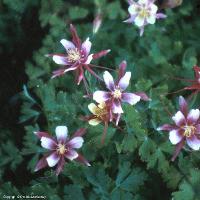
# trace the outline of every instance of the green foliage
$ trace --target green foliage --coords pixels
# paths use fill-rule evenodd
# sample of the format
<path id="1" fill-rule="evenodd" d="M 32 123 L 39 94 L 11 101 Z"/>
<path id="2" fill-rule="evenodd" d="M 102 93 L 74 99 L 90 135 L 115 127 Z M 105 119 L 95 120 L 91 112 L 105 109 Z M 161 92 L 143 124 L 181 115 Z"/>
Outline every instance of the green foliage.
<path id="1" fill-rule="evenodd" d="M 167 18 L 145 28 L 144 36 L 140 38 L 137 27 L 122 22 L 128 17 L 127 11 L 128 5 L 126 1 L 92 0 L 69 1 L 63 0 L 36 1 L 8 0 L 0 0 L 0 17 L 4 20 L 0 20 L 0 41 L 3 45 L 0 49 L 6 48 L 11 53 L 13 49 L 12 40 L 23 40 L 23 31 L 19 25 L 27 9 L 33 7 L 37 9 L 40 26 L 45 33 L 38 50 L 34 51 L 31 58 L 26 61 L 26 72 L 28 76 L 28 80 L 21 93 L 22 106 L 19 120 L 25 131 L 21 144 L 17 139 L 23 137 L 3 128 L 0 132 L 0 138 L 2 142 L 0 146 L 0 179 L 1 183 L 0 194 L 1 198 L 4 194 L 16 195 L 21 194 L 45 195 L 50 200 L 140 200 L 150 199 L 199 200 L 200 175 L 199 170 L 200 159 L 199 152 L 192 152 L 186 148 L 182 151 L 175 162 L 170 161 L 175 147 L 169 142 L 168 135 L 156 130 L 159 125 L 169 122 L 170 118 L 166 110 L 173 114 L 176 110 L 177 95 L 166 95 L 184 87 L 185 83 L 178 80 L 174 80 L 173 77 L 184 77 L 189 79 L 193 78 L 192 66 L 199 63 L 200 41 L 199 37 L 200 33 L 199 13 L 197 5 L 198 1 L 183 1 L 182 6 L 172 9 L 166 9 Z M 83 41 L 89 36 L 92 42 L 92 53 L 105 49 L 112 49 L 107 56 L 95 61 L 97 65 L 107 67 L 115 70 L 122 60 L 126 60 L 128 64 L 127 70 L 132 72 L 131 83 L 128 91 L 136 92 L 145 91 L 152 100 L 148 102 L 142 101 L 135 106 L 124 104 L 123 108 L 124 112 L 118 128 L 110 124 L 106 135 L 105 144 L 100 144 L 104 127 L 102 123 L 94 128 L 80 118 L 90 114 L 87 107 L 93 99 L 83 98 L 85 91 L 83 85 L 76 86 L 74 79 L 74 74 L 70 71 L 60 78 L 51 79 L 51 72 L 59 67 L 50 58 L 43 56 L 49 53 L 60 53 L 65 52 L 59 41 L 63 38 L 70 40 L 69 27 L 70 22 L 75 25 L 79 35 Z M 35 165 L 44 151 L 40 146 L 40 142 L 33 132 L 39 130 L 48 132 L 54 136 L 57 125 L 68 125 L 69 135 L 82 126 L 88 129 L 84 139 L 84 145 L 80 152 L 91 162 L 91 167 L 87 167 L 75 162 L 66 163 L 63 171 L 57 178 L 51 168 L 47 168 L 38 172 L 34 172 Z M 92 22 L 97 12 L 103 14 L 103 23 L 96 35 L 92 35 Z M 105 89 L 105 85 L 93 78 L 90 74 L 85 73 L 91 93 L 99 88 Z M 11 181 L 7 175 L 8 171 L 15 174 L 18 179 L 28 174 L 25 182 Z M 103 70 L 95 68 L 95 72 L 102 77 Z M 4 33 L 11 29 L 16 32 L 11 36 Z M 191 104 L 199 106 L 198 96 Z M 115 77 L 117 71 L 111 71 Z M 187 92 L 181 94 L 187 96 Z"/>

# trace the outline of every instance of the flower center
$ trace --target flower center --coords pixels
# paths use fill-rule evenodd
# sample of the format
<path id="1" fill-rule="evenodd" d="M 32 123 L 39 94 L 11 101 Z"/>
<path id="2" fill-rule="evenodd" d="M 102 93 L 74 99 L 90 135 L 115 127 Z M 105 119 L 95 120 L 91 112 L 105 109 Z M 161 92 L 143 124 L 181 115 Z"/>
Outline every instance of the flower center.
<path id="1" fill-rule="evenodd" d="M 121 89 L 115 89 L 115 91 L 113 93 L 113 97 L 117 99 L 121 98 L 122 94 L 123 93 L 119 90 Z"/>
<path id="2" fill-rule="evenodd" d="M 142 8 L 139 12 L 139 17 L 141 18 L 145 18 L 149 16 L 149 10 L 145 8 Z"/>
<path id="3" fill-rule="evenodd" d="M 81 59 L 81 57 L 80 53 L 77 48 L 73 48 L 75 49 L 69 49 L 67 52 L 68 56 L 67 54 L 67 57 L 70 63 L 71 62 L 75 62 Z"/>
<path id="4" fill-rule="evenodd" d="M 191 137 L 194 133 L 195 135 L 196 128 L 193 126 L 185 126 L 184 129 L 185 130 L 183 134 L 185 137 Z"/>
<path id="5" fill-rule="evenodd" d="M 62 155 L 68 150 L 66 149 L 64 144 L 58 144 L 57 150 L 57 154 L 58 153 Z"/>
<path id="6" fill-rule="evenodd" d="M 106 108 L 106 104 L 103 102 L 104 103 L 100 103 L 98 106 L 97 108 L 96 106 L 95 112 L 94 112 L 97 117 L 100 118 L 104 116 L 108 113 Z"/>

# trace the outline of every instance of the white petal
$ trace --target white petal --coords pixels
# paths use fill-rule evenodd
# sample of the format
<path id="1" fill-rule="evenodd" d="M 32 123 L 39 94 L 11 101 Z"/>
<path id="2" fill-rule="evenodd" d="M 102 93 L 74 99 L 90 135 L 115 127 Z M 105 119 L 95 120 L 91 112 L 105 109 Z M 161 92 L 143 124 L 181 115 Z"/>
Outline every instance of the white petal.
<path id="1" fill-rule="evenodd" d="M 138 5 L 134 4 L 133 4 L 129 6 L 128 11 L 131 15 L 134 15 L 138 13 Z"/>
<path id="2" fill-rule="evenodd" d="M 70 160 L 73 160 L 77 158 L 78 157 L 78 153 L 77 152 L 73 150 L 70 150 L 66 152 L 68 153 L 64 154 L 66 155 L 64 156 Z"/>
<path id="3" fill-rule="evenodd" d="M 118 84 L 121 89 L 124 90 L 128 87 L 130 80 L 131 76 L 131 72 L 126 72 L 124 76 L 120 79 L 119 84 Z"/>
<path id="4" fill-rule="evenodd" d="M 113 113 L 118 114 L 124 113 L 123 112 L 121 105 L 121 102 L 117 100 L 116 99 L 113 103 L 112 108 Z"/>
<path id="5" fill-rule="evenodd" d="M 66 57 L 55 55 L 53 57 L 53 61 L 57 64 L 63 65 L 67 65 L 68 63 Z"/>
<path id="6" fill-rule="evenodd" d="M 137 16 L 135 19 L 135 26 L 136 24 L 139 28 L 140 27 L 144 26 L 145 18 L 143 17 Z"/>
<path id="7" fill-rule="evenodd" d="M 101 123 L 102 122 L 98 119 L 91 119 L 91 121 L 90 119 L 88 123 L 93 126 L 95 126 Z"/>
<path id="8" fill-rule="evenodd" d="M 122 101 L 125 102 L 129 103 L 130 105 L 134 105 L 138 102 L 140 101 L 141 97 L 137 95 L 136 95 L 133 93 L 123 93 L 122 96 Z"/>
<path id="9" fill-rule="evenodd" d="M 46 149 L 53 150 L 51 149 L 55 149 L 56 145 L 55 141 L 54 141 L 50 138 L 45 137 L 41 137 L 41 146 Z"/>
<path id="10" fill-rule="evenodd" d="M 146 19 L 149 24 L 154 24 L 156 20 L 156 15 L 151 15 L 147 18 Z"/>
<path id="11" fill-rule="evenodd" d="M 187 118 L 189 121 L 194 123 L 198 121 L 196 120 L 198 120 L 200 116 L 200 112 L 199 109 L 194 109 L 190 110 L 190 111 L 187 117 Z"/>
<path id="12" fill-rule="evenodd" d="M 89 39 L 89 36 L 82 44 L 82 49 L 84 49 L 85 50 L 87 55 L 89 54 L 92 44 Z"/>
<path id="13" fill-rule="evenodd" d="M 77 148 L 77 149 L 82 147 L 84 141 L 82 137 L 75 137 L 69 141 L 68 144 L 71 148 Z"/>
<path id="14" fill-rule="evenodd" d="M 84 63 L 86 64 L 90 64 L 90 63 L 93 59 L 93 54 L 90 54 L 87 58 L 86 62 Z"/>
<path id="15" fill-rule="evenodd" d="M 110 97 L 109 92 L 101 91 L 96 91 L 95 93 L 94 91 L 93 98 L 97 103 L 99 103 L 104 102 L 108 100 Z"/>
<path id="16" fill-rule="evenodd" d="M 98 107 L 93 103 L 90 103 L 88 106 L 89 111 L 93 114 L 95 115 L 96 113 L 95 112 Z"/>
<path id="17" fill-rule="evenodd" d="M 174 145 L 178 143 L 182 140 L 183 136 L 178 133 L 178 130 L 173 130 L 169 132 L 169 140 L 170 140 L 173 145 L 174 143 Z"/>
<path id="18" fill-rule="evenodd" d="M 189 146 L 194 150 L 199 150 L 200 148 L 200 140 L 196 138 L 198 137 L 194 136 L 191 138 L 186 138 L 186 139 L 188 146 Z"/>
<path id="19" fill-rule="evenodd" d="M 150 7 L 151 11 L 149 11 L 153 14 L 157 14 L 156 13 L 158 9 L 158 8 L 155 4 L 151 4 Z"/>
<path id="20" fill-rule="evenodd" d="M 64 47 L 66 50 L 75 48 L 75 46 L 72 42 L 65 39 L 62 39 L 60 42 Z"/>
<path id="21" fill-rule="evenodd" d="M 185 118 L 182 112 L 180 111 L 178 111 L 172 118 L 176 124 L 177 126 L 181 126 L 182 124 L 183 122 L 184 124 Z"/>
<path id="22" fill-rule="evenodd" d="M 147 5 L 149 2 L 149 0 L 139 0 L 138 3 L 139 4 L 143 4 Z"/>
<path id="23" fill-rule="evenodd" d="M 67 138 L 68 134 L 68 128 L 65 126 L 57 126 L 55 130 L 57 138 L 58 141 L 62 141 L 65 142 Z"/>
<path id="24" fill-rule="evenodd" d="M 52 167 L 56 165 L 60 159 L 60 157 L 56 154 L 58 153 L 52 153 L 51 155 L 46 158 L 47 162 L 50 168 L 51 167 Z"/>
<path id="25" fill-rule="evenodd" d="M 104 81 L 106 85 L 107 88 L 112 91 L 114 90 L 114 81 L 112 75 L 107 71 L 105 71 L 103 75 Z"/>

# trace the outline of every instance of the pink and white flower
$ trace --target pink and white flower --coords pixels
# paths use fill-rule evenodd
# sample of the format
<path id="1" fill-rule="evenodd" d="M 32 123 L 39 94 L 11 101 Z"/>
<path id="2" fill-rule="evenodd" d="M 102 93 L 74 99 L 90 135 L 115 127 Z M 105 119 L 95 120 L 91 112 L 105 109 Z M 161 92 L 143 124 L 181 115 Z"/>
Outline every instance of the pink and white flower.
<path id="1" fill-rule="evenodd" d="M 41 146 L 49 151 L 44 157 L 39 160 L 36 166 L 35 171 L 37 171 L 47 166 L 52 167 L 56 166 L 57 165 L 56 171 L 56 175 L 60 175 L 59 174 L 63 169 L 66 159 L 72 161 L 72 160 L 76 160 L 88 166 L 90 166 L 89 162 L 80 154 L 74 149 L 78 149 L 82 147 L 84 141 L 82 137 L 81 136 L 86 133 L 86 129 L 82 128 L 78 129 L 74 134 L 71 139 L 69 138 L 68 137 L 68 130 L 66 126 L 57 126 L 55 130 L 56 136 L 56 138 L 52 137 L 52 136 L 45 132 L 35 132 L 36 136 L 40 139 L 41 143 Z"/>
<path id="2" fill-rule="evenodd" d="M 98 91 L 94 92 L 93 97 L 93 98 L 97 103 L 106 102 L 109 106 L 110 104 L 110 120 L 112 120 L 112 113 L 117 114 L 118 114 L 118 120 L 117 118 L 116 123 L 117 125 L 120 117 L 120 116 L 123 112 L 121 105 L 122 102 L 125 102 L 131 104 L 129 105 L 134 105 L 140 101 L 141 99 L 145 100 L 149 100 L 149 99 L 146 94 L 142 92 L 134 93 L 129 93 L 125 92 L 125 91 L 129 85 L 129 84 L 131 77 L 131 72 L 125 72 L 126 66 L 126 61 L 123 61 L 120 65 L 119 71 L 118 78 L 115 82 L 111 74 L 107 71 L 105 71 L 103 76 L 105 84 L 108 90 L 109 91 Z"/>
<path id="3" fill-rule="evenodd" d="M 92 43 L 91 43 L 89 38 L 88 38 L 82 43 L 76 31 L 75 27 L 71 24 L 70 26 L 70 30 L 72 35 L 72 41 L 67 40 L 63 38 L 60 42 L 64 47 L 66 51 L 66 54 L 49 54 L 46 56 L 52 56 L 53 60 L 56 64 L 62 65 L 66 66 L 53 72 L 53 74 L 52 78 L 54 78 L 65 74 L 66 72 L 71 71 L 75 71 L 76 79 L 77 84 L 79 85 L 82 80 L 84 81 L 85 79 L 84 74 L 84 70 L 86 70 L 90 73 L 97 78 L 99 78 L 97 74 L 91 69 L 91 67 L 95 67 L 95 65 L 90 65 L 91 61 L 99 58 L 107 54 L 111 50 L 104 50 L 94 54 L 90 54 Z"/>
<path id="4" fill-rule="evenodd" d="M 132 0 L 129 0 L 129 6 L 128 11 L 131 17 L 123 22 L 132 23 L 133 23 L 140 28 L 140 36 L 142 36 L 144 31 L 144 27 L 148 24 L 154 24 L 156 21 L 156 19 L 166 18 L 166 15 L 165 15 L 161 13 L 157 13 L 158 9 L 158 7 L 154 4 L 155 0 L 139 0 L 136 2 Z"/>
<path id="5" fill-rule="evenodd" d="M 169 138 L 170 142 L 174 145 L 176 145 L 176 150 L 173 156 L 172 160 L 174 161 L 175 159 L 186 142 L 189 147 L 194 150 L 199 150 L 200 148 L 200 113 L 199 109 L 192 109 L 188 112 L 188 105 L 184 98 L 181 95 L 179 98 L 179 103 L 180 109 L 172 118 L 175 124 L 171 125 L 172 124 L 165 124 L 162 126 L 158 128 L 158 130 L 169 131 Z"/>

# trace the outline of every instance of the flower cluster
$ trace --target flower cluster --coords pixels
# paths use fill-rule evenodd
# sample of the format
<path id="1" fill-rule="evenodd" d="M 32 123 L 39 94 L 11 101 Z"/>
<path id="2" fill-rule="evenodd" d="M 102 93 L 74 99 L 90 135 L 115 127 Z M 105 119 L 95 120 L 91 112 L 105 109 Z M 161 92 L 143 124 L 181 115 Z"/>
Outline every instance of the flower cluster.
<path id="1" fill-rule="evenodd" d="M 131 72 L 126 70 L 127 65 L 126 61 L 122 61 L 119 66 L 116 81 L 108 70 L 103 73 L 104 83 L 106 87 L 106 91 L 102 90 L 96 90 L 93 94 L 89 94 L 88 88 L 89 86 L 84 74 L 86 70 L 96 78 L 102 80 L 93 70 L 94 67 L 108 69 L 104 67 L 98 66 L 91 64 L 92 61 L 106 55 L 111 50 L 103 50 L 97 53 L 90 53 L 92 44 L 88 38 L 82 43 L 74 26 L 70 24 L 70 30 L 72 37 L 72 42 L 65 39 L 60 40 L 66 51 L 66 54 L 48 54 L 47 56 L 51 57 L 56 64 L 63 65 L 63 67 L 53 72 L 52 78 L 58 77 L 70 71 L 74 71 L 76 82 L 79 85 L 83 79 L 83 81 L 87 92 L 87 97 L 91 97 L 98 104 L 91 103 L 87 106 L 92 115 L 82 117 L 91 125 L 95 126 L 101 123 L 104 123 L 104 130 L 102 138 L 102 142 L 104 142 L 105 137 L 109 123 L 113 123 L 115 127 L 118 126 L 121 116 L 124 112 L 123 107 L 123 103 L 127 103 L 131 105 L 137 104 L 141 100 L 148 101 L 151 99 L 143 92 L 127 92 L 131 79 Z M 55 130 L 56 138 L 46 132 L 37 131 L 35 134 L 41 141 L 41 146 L 47 150 L 45 154 L 38 162 L 36 166 L 35 171 L 45 168 L 47 166 L 52 167 L 56 166 L 56 173 L 58 176 L 63 169 L 66 162 L 76 160 L 88 166 L 90 166 L 89 162 L 79 153 L 76 151 L 82 147 L 84 141 L 82 136 L 86 133 L 86 128 L 81 128 L 76 131 L 70 139 L 68 136 L 68 130 L 66 126 L 57 126 Z M 180 109 L 172 118 L 175 124 L 165 124 L 157 129 L 160 131 L 169 131 L 169 139 L 172 144 L 176 145 L 176 150 L 172 159 L 174 161 L 186 142 L 191 149 L 195 150 L 199 150 L 200 146 L 200 113 L 199 109 L 193 109 L 189 111 L 187 103 L 183 97 L 179 98 Z M 144 27 L 148 24 L 154 24 L 157 18 L 158 19 L 167 17 L 163 13 L 158 13 L 158 7 L 155 5 L 154 0 L 139 0 L 136 2 L 132 0 L 129 0 L 129 6 L 128 11 L 131 17 L 124 22 L 133 23 L 140 28 L 140 35 L 142 35 L 144 31 Z M 196 66 L 194 67 L 195 75 L 195 80 L 190 81 L 193 85 L 183 88 L 186 90 L 192 90 L 199 91 L 200 77 L 200 68 Z M 93 33 L 97 32 L 102 22 L 102 17 L 99 13 L 93 23 Z"/>

